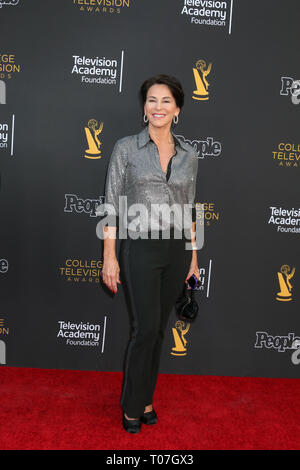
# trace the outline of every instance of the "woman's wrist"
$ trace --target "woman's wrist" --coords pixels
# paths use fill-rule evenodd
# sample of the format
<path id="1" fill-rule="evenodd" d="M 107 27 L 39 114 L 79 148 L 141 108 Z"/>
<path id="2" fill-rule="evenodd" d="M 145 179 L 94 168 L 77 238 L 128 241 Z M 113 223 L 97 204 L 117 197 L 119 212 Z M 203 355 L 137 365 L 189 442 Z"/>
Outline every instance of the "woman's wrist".
<path id="1" fill-rule="evenodd" d="M 103 258 L 104 260 L 108 260 L 115 259 L 116 257 L 116 251 L 114 246 L 104 246 Z"/>
<path id="2" fill-rule="evenodd" d="M 109 241 L 104 241 L 104 246 L 103 257 L 104 261 L 116 259 L 116 252 L 115 243 L 107 242 Z"/>
<path id="3" fill-rule="evenodd" d="M 103 261 L 105 262 L 109 262 L 117 260 L 116 254 L 112 253 L 110 254 L 104 254 Z"/>

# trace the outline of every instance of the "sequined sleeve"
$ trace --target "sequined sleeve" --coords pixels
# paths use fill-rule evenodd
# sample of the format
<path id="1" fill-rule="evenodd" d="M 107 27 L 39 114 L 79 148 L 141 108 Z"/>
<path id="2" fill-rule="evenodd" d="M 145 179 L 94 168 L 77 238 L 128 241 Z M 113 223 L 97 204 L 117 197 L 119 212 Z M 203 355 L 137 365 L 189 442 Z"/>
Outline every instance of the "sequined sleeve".
<path id="1" fill-rule="evenodd" d="M 123 146 L 117 141 L 114 146 L 109 162 L 106 176 L 105 191 L 105 203 L 100 206 L 97 211 L 99 215 L 104 215 L 103 209 L 107 215 L 107 224 L 105 225 L 118 227 L 119 223 L 119 196 L 124 194 L 126 163 L 126 152 Z M 108 211 L 108 204 L 111 205 Z M 110 213 L 114 211 L 114 215 Z"/>

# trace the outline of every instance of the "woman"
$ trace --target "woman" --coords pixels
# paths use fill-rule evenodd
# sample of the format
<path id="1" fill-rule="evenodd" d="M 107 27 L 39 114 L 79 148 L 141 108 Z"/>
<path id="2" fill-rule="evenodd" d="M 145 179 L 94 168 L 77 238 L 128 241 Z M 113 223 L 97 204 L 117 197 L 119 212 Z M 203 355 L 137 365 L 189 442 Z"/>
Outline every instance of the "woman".
<path id="1" fill-rule="evenodd" d="M 105 205 L 109 203 L 117 215 L 105 227 L 102 277 L 105 284 L 115 293 L 121 276 L 130 315 L 132 330 L 125 361 L 121 401 L 123 412 L 123 426 L 126 431 L 135 433 L 140 431 L 141 423 L 156 424 L 157 416 L 153 406 L 153 395 L 157 379 L 162 343 L 169 316 L 176 299 L 182 290 L 183 284 L 193 273 L 199 280 L 199 272 L 195 242 L 195 197 L 198 160 L 195 148 L 178 140 L 171 130 L 172 122 L 177 123 L 179 114 L 184 102 L 184 94 L 181 86 L 176 78 L 165 75 L 159 75 L 145 80 L 139 92 L 143 104 L 145 128 L 138 134 L 120 139 L 116 143 L 112 153 L 108 168 L 105 193 Z M 186 233 L 178 223 L 178 219 L 167 210 L 174 204 L 182 208 L 185 204 L 192 208 L 191 224 L 189 237 L 185 238 Z M 126 197 L 127 205 L 126 221 L 127 225 L 127 238 L 122 239 L 120 250 L 120 266 L 116 256 L 116 232 L 124 218 L 120 206 L 120 196 Z M 132 218 L 134 204 L 139 204 L 140 212 L 138 217 Z M 164 204 L 164 210 L 160 221 L 157 211 L 158 204 Z M 187 240 L 193 244 L 194 249 L 186 249 Z M 170 228 L 170 237 L 165 236 Z"/>

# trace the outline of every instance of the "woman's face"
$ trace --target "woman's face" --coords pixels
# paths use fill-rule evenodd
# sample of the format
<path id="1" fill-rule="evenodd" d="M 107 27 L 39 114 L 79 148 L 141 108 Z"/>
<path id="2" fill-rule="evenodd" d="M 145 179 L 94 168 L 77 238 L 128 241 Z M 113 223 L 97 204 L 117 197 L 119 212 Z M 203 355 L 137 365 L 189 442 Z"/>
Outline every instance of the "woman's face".
<path id="1" fill-rule="evenodd" d="M 174 115 L 178 115 L 180 111 L 180 107 L 177 107 L 176 102 L 169 87 L 163 84 L 155 84 L 150 87 L 147 93 L 146 101 L 144 105 L 144 111 L 147 116 L 149 120 L 149 124 L 155 127 L 169 127 L 171 126 Z"/>

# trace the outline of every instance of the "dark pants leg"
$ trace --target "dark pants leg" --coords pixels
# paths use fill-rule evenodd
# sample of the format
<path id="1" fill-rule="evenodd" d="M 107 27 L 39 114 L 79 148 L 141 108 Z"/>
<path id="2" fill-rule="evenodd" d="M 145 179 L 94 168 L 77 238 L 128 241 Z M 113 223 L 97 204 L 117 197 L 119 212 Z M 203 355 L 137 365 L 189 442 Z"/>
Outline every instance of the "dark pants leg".
<path id="1" fill-rule="evenodd" d="M 165 331 L 172 308 L 177 297 L 181 290 L 192 259 L 192 251 L 185 249 L 185 239 L 174 239 L 146 240 L 140 239 L 134 240 L 129 238 L 123 241 L 120 250 L 120 259 L 121 279 L 128 304 L 131 325 L 132 329 L 125 360 L 121 402 L 124 412 L 130 417 L 138 417 L 143 413 L 145 406 L 152 403 L 159 367 L 161 349 Z"/>
<path id="2" fill-rule="evenodd" d="M 172 309 L 178 296 L 182 290 L 183 284 L 188 273 L 192 257 L 192 251 L 186 251 L 184 248 L 184 240 L 171 240 L 170 255 L 168 264 L 163 271 L 162 275 L 161 284 L 160 315 L 160 326 L 154 351 L 151 367 L 151 385 L 148 390 L 148 394 L 146 400 L 146 405 L 151 404 L 153 400 L 153 396 L 157 380 L 162 346 L 166 329 Z"/>

